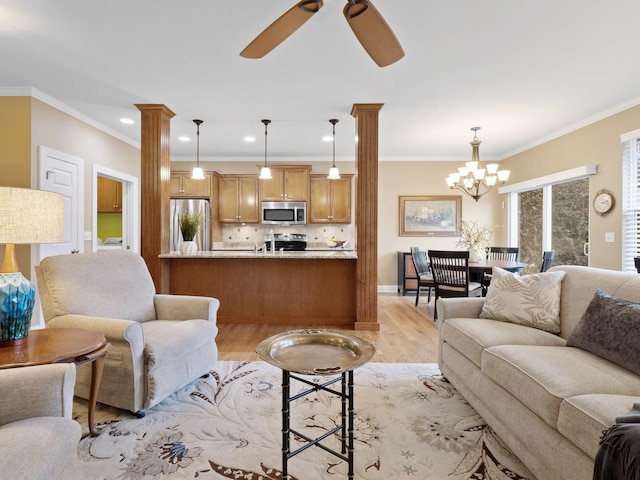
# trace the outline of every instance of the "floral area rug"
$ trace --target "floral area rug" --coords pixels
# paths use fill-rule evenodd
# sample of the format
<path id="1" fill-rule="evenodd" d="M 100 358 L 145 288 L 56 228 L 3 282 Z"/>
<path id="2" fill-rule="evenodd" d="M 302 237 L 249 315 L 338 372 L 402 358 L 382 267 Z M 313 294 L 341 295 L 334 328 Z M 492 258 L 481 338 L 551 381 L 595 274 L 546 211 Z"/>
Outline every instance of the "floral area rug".
<path id="1" fill-rule="evenodd" d="M 282 395 L 282 371 L 265 362 L 219 362 L 208 378 L 200 379 L 176 393 L 149 411 L 144 418 L 136 418 L 129 413 L 99 405 L 96 419 L 103 430 L 98 437 L 85 436 L 79 444 L 78 453 L 85 466 L 85 479 L 211 479 L 274 480 L 282 478 Z M 403 364 L 369 363 L 354 371 L 355 434 L 354 467 L 355 479 L 451 479 L 532 480 L 534 478 L 452 386 L 442 377 L 435 364 Z M 311 438 L 319 437 L 341 423 L 341 399 L 321 390 L 291 402 L 290 427 Z M 288 460 L 288 470 L 291 480 L 347 479 L 347 463 L 315 445 Z M 76 398 L 74 416 L 86 430 L 86 402 Z M 339 437 L 333 434 L 322 441 L 327 447 L 340 451 Z M 291 380 L 291 394 L 310 388 L 299 381 Z M 303 377 L 314 382 L 327 381 L 325 376 Z M 291 451 L 303 444 L 292 438 Z"/>

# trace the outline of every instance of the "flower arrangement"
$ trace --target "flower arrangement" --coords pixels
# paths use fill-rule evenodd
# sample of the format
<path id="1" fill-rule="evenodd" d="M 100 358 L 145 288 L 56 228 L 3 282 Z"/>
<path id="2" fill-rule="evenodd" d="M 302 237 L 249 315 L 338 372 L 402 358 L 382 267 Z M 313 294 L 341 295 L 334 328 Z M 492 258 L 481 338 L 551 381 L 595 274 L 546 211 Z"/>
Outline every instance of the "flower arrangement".
<path id="1" fill-rule="evenodd" d="M 462 247 L 471 250 L 475 250 L 489 246 L 493 239 L 493 233 L 491 228 L 487 226 L 482 226 L 476 221 L 467 221 L 461 220 L 460 236 L 456 245 L 458 247 Z"/>
<path id="2" fill-rule="evenodd" d="M 197 233 L 202 222 L 202 218 L 201 214 L 184 213 L 186 214 L 181 215 L 179 219 L 180 228 L 184 241 L 193 241 Z"/>

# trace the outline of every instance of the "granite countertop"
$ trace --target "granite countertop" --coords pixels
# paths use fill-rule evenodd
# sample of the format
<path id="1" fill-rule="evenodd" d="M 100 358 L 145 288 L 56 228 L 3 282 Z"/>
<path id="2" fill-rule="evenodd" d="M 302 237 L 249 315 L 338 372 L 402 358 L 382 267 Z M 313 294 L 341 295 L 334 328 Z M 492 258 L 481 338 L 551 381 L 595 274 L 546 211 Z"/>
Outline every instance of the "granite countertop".
<path id="1" fill-rule="evenodd" d="M 332 259 L 357 259 L 357 253 L 352 250 L 345 250 L 333 248 L 326 250 L 288 251 L 280 252 L 276 251 L 273 255 L 270 251 L 266 253 L 243 250 L 234 250 L 230 249 L 209 251 L 201 251 L 191 255 L 174 252 L 159 255 L 159 258 L 224 258 L 242 258 L 267 259 Z"/>

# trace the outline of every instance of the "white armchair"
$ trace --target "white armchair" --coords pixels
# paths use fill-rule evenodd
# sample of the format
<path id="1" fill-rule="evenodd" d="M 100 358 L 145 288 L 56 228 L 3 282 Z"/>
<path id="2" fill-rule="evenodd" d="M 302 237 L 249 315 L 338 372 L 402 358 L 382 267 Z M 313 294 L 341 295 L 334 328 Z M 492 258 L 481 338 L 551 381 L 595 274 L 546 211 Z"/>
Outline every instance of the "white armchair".
<path id="1" fill-rule="evenodd" d="M 82 474 L 82 462 L 78 459 L 76 451 L 82 432 L 81 426 L 75 421 L 71 419 L 76 368 L 72 363 L 46 365 L 14 368 L 0 370 L 0 389 L 2 400 L 0 404 L 0 477 L 15 480 L 47 480 L 54 479 L 77 480 L 84 478 Z"/>
<path id="2" fill-rule="evenodd" d="M 112 346 L 106 355 L 98 402 L 140 413 L 158 403 L 171 394 L 197 378 L 209 373 L 216 361 L 218 353 L 215 338 L 217 334 L 216 317 L 220 303 L 216 298 L 156 294 L 152 279 L 142 257 L 132 252 L 115 251 L 97 253 L 61 255 L 44 258 L 36 269 L 38 289 L 47 328 L 81 328 L 102 332 Z M 75 394 L 83 398 L 89 398 L 91 375 L 90 365 L 79 367 Z"/>

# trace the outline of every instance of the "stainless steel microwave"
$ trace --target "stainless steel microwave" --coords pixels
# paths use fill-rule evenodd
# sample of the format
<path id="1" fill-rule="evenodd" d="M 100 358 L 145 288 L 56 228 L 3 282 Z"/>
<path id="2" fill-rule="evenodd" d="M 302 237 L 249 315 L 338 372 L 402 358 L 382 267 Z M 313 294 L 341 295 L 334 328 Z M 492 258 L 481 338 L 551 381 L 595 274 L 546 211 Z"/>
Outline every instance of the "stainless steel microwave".
<path id="1" fill-rule="evenodd" d="M 276 224 L 293 225 L 306 224 L 306 202 L 262 202 L 261 213 L 261 224 Z"/>

